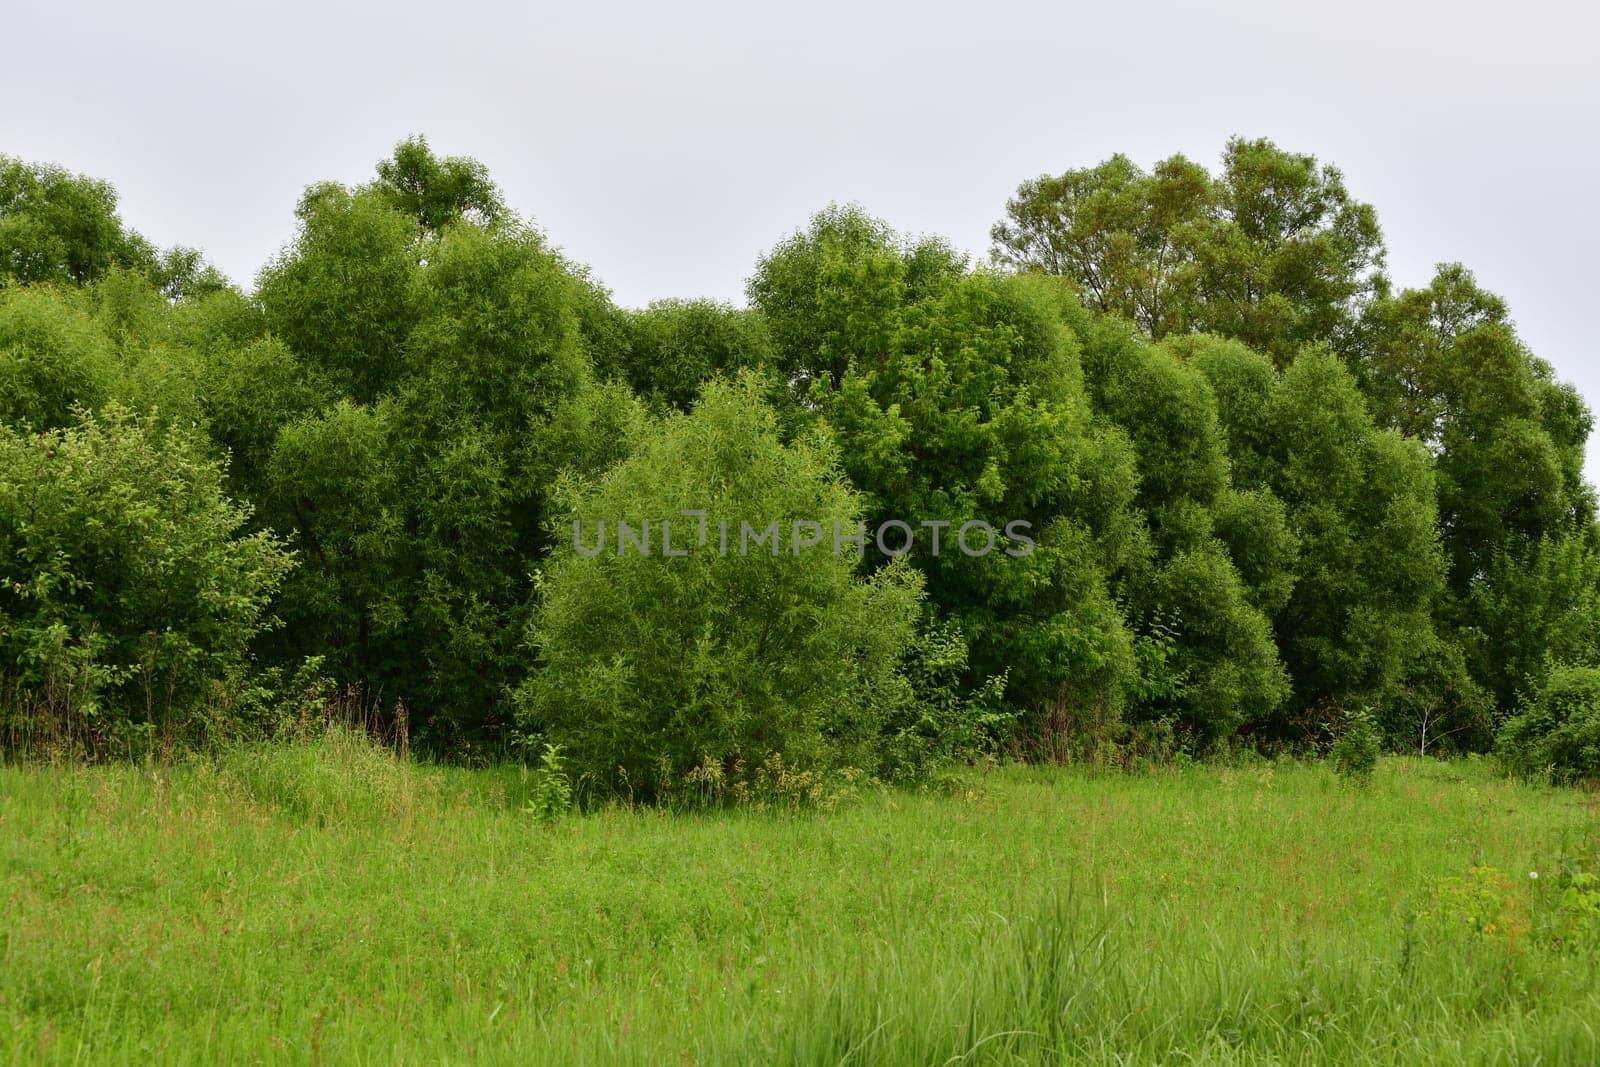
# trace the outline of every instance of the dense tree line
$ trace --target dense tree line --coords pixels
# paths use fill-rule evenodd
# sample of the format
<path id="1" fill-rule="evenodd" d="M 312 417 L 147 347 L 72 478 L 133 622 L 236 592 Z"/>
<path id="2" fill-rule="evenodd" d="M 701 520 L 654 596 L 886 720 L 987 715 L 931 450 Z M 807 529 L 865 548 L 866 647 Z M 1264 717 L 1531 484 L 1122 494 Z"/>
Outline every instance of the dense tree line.
<path id="1" fill-rule="evenodd" d="M 471 760 L 559 744 L 599 788 L 654 795 L 693 782 L 731 794 L 764 775 L 853 769 L 899 779 L 990 750 L 1032 758 L 1105 757 L 1246 745 L 1320 748 L 1371 709 L 1393 748 L 1435 752 L 1503 747 L 1517 766 L 1593 774 L 1600 611 L 1595 502 L 1581 471 L 1590 411 L 1517 337 L 1505 303 L 1452 263 L 1422 289 L 1397 290 L 1387 277 L 1378 218 L 1333 168 L 1262 141 L 1230 141 L 1217 174 L 1178 156 L 1145 171 L 1125 158 L 1022 183 L 980 265 L 937 240 L 907 240 L 857 208 L 828 208 L 757 261 L 744 307 L 676 300 L 629 311 L 510 208 L 479 163 L 436 156 L 420 138 L 402 143 L 366 186 L 312 185 L 298 204 L 294 236 L 245 292 L 185 248 L 162 252 L 123 225 L 105 183 L 0 156 L 0 706 L 8 746 L 68 742 L 96 753 L 276 731 L 307 678 L 348 688 L 438 757 Z M 715 524 L 805 520 L 753 554 L 717 552 Z M 916 527 L 905 552 L 887 551 L 870 533 L 897 519 Z M 980 522 L 992 551 L 951 550 Z M 865 530 L 857 550 L 838 552 L 837 530 Z"/>

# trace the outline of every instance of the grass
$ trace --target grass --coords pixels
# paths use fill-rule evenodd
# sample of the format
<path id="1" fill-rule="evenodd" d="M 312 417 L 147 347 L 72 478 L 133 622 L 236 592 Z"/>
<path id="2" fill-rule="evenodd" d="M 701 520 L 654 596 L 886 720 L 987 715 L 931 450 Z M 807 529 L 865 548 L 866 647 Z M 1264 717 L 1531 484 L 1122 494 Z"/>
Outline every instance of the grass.
<path id="1" fill-rule="evenodd" d="M 475 772 L 406 766 L 348 736 L 308 746 L 246 749 L 173 767 L 0 767 L 0 1058 L 13 1062 L 1011 1063 L 1600 1062 L 1600 955 L 1591 944 L 1559 949 L 1533 936 L 1550 906 L 1558 863 L 1596 862 L 1597 812 L 1592 796 L 1503 781 L 1484 764 L 1385 759 L 1369 789 L 1352 788 L 1318 765 L 1265 764 L 1102 776 L 1087 771 L 1008 769 L 971 775 L 970 788 L 927 794 L 870 791 L 829 811 L 682 813 L 618 809 L 544 822 L 523 810 L 534 783 L 517 768 Z"/>

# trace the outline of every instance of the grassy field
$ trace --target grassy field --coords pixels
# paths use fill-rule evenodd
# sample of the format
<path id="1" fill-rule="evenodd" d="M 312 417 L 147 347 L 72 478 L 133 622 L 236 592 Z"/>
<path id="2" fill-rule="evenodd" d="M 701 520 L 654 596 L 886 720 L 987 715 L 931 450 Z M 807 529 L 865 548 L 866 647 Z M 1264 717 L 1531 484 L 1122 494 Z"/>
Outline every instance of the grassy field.
<path id="1" fill-rule="evenodd" d="M 828 810 L 677 814 L 619 809 L 543 822 L 522 810 L 531 784 L 520 770 L 472 772 L 403 766 L 362 744 L 336 739 L 316 745 L 254 750 L 168 768 L 0 767 L 0 1051 L 7 1062 L 205 1061 L 913 1064 L 1023 1062 L 1600 1062 L 1600 955 L 1591 944 L 1549 940 L 1559 866 L 1596 863 L 1597 810 L 1592 796 L 1504 782 L 1486 765 L 1386 759 L 1369 789 L 1350 786 L 1320 766 L 1285 763 L 1164 770 L 1136 776 L 1016 769 L 971 774 L 965 787 L 919 795 L 869 790 Z"/>

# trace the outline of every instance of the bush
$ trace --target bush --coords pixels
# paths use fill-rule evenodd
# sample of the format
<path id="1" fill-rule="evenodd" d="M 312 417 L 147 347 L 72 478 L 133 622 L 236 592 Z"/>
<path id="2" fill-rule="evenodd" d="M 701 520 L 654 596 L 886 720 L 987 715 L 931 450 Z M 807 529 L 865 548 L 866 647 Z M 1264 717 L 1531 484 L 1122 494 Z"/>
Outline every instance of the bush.
<path id="1" fill-rule="evenodd" d="M 1400 680 L 1384 694 L 1378 706 L 1379 720 L 1388 746 L 1397 751 L 1413 750 L 1422 756 L 1486 750 L 1493 740 L 1494 699 L 1471 678 L 1460 643 L 1436 636 L 1409 663 Z"/>
<path id="2" fill-rule="evenodd" d="M 994 752 L 1011 737 L 1017 714 L 1004 703 L 1006 675 L 991 675 L 975 689 L 967 689 L 969 646 L 957 621 L 922 627 L 906 649 L 902 668 L 911 686 L 912 699 L 899 707 L 886 724 L 882 768 L 885 778 L 903 781 L 924 779 L 939 767 L 958 762 L 971 762 Z"/>
<path id="3" fill-rule="evenodd" d="M 271 624 L 267 603 L 292 562 L 281 544 L 265 533 L 238 535 L 250 512 L 223 496 L 221 471 L 190 432 L 158 428 L 112 404 L 103 416 L 86 415 L 72 428 L 31 435 L 0 426 L 0 706 L 11 721 L 10 742 L 62 740 L 102 754 L 109 745 L 155 736 L 166 742 L 223 727 L 207 711 L 217 690 L 245 674 L 250 639 Z"/>
<path id="4" fill-rule="evenodd" d="M 1335 770 L 1341 777 L 1361 782 L 1369 781 L 1375 771 L 1381 751 L 1381 734 L 1375 717 L 1370 709 L 1363 708 L 1348 712 L 1340 735 L 1329 751 Z"/>
<path id="5" fill-rule="evenodd" d="M 1600 780 L 1600 668 L 1573 666 L 1553 667 L 1539 691 L 1525 703 L 1524 710 L 1506 722 L 1497 739 L 1496 750 L 1509 769 L 1525 775 L 1548 775 L 1557 781 Z"/>
<path id="6" fill-rule="evenodd" d="M 97 407 L 110 396 L 116 374 L 116 359 L 104 337 L 89 318 L 60 295 L 44 288 L 0 291 L 0 423 L 43 430 L 71 424 L 75 405 Z"/>
<path id="7" fill-rule="evenodd" d="M 519 690 L 523 726 L 568 755 L 574 773 L 586 776 L 599 791 L 657 797 L 692 772 L 712 766 L 729 782 L 777 759 L 793 773 L 849 765 L 868 769 L 887 714 L 911 697 L 896 667 L 918 611 L 919 584 L 904 566 L 887 568 L 871 581 L 858 580 L 855 549 L 833 552 L 832 524 L 854 531 L 860 513 L 856 495 L 839 479 L 831 446 L 817 438 L 781 445 L 753 378 L 709 385 L 693 414 L 669 417 L 635 455 L 590 484 L 565 483 L 569 510 L 529 636 L 539 669 Z M 791 552 L 790 521 L 809 519 L 826 531 L 824 543 Z M 739 554 L 743 522 L 760 532 L 776 520 L 780 541 Z M 632 546 L 619 553 L 619 519 L 649 537 L 649 555 Z M 707 537 L 700 539 L 696 518 L 681 516 L 684 509 L 705 509 Z M 593 556 L 575 552 L 575 538 L 590 552 L 598 530 L 606 539 Z M 728 522 L 728 552 L 720 551 L 722 520 Z M 666 535 L 681 557 L 661 554 Z"/>
<path id="8" fill-rule="evenodd" d="M 524 809 L 542 820 L 549 821 L 563 814 L 570 808 L 572 801 L 572 787 L 565 770 L 565 760 L 560 751 L 560 746 L 545 744 L 540 755 L 538 768 L 533 772 L 531 795 Z"/>

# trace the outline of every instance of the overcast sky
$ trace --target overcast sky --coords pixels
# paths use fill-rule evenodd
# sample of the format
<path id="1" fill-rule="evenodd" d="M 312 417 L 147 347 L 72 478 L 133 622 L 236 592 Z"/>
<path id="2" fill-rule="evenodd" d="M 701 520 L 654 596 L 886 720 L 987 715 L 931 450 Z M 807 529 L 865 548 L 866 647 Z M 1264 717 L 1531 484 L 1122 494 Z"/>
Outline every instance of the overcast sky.
<path id="1" fill-rule="evenodd" d="M 768 10 L 756 2 L 499 4 L 468 1 L 364 5 L 288 0 L 267 4 L 0 1 L 0 152 L 105 177 L 120 191 L 124 219 L 158 244 L 194 244 L 243 284 L 291 234 L 293 204 L 311 180 L 363 181 L 399 138 L 424 132 L 437 151 L 482 159 L 513 205 L 632 306 L 670 295 L 738 299 L 757 255 L 831 201 L 856 201 L 905 231 L 940 234 L 977 254 L 1019 180 L 1127 153 L 1144 165 L 1177 151 L 1213 166 L 1228 135 L 1264 136 L 1341 166 L 1355 195 L 1377 205 L 1398 283 L 1424 284 L 1435 261 L 1462 260 L 1509 300 L 1522 336 L 1600 406 L 1600 364 L 1592 357 L 1599 214 L 1600 15 L 1595 4 L 1359 1 L 1300 9 L 1286 0 L 1233 4 L 1142 3 L 794 4 Z"/>

